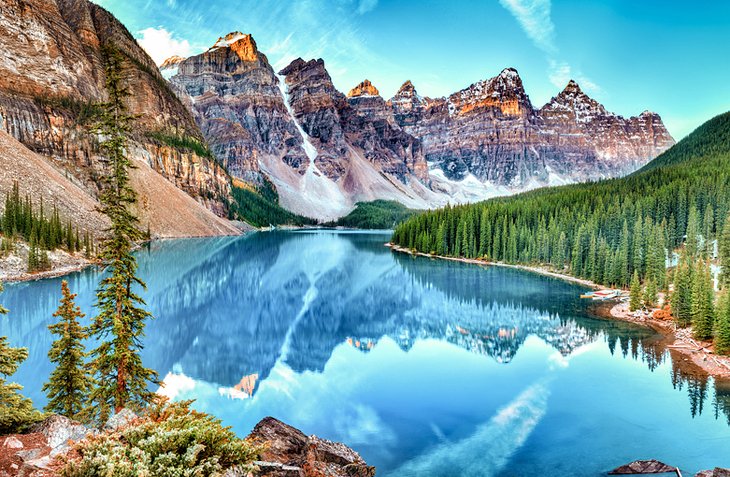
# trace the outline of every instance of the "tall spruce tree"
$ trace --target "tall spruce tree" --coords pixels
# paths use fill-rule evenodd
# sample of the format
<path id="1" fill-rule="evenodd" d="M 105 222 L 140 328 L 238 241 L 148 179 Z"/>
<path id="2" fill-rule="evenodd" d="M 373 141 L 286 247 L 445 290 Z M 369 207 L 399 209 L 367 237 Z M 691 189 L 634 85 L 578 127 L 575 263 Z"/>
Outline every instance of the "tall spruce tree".
<path id="1" fill-rule="evenodd" d="M 635 270 L 630 284 L 630 294 L 629 307 L 630 311 L 634 311 L 638 310 L 641 306 L 642 298 L 642 291 L 638 271 Z"/>
<path id="2" fill-rule="evenodd" d="M 146 286 L 137 276 L 137 263 L 131 248 L 144 237 L 138 226 L 138 219 L 129 209 L 136 201 L 136 194 L 129 183 L 129 170 L 132 166 L 126 154 L 127 140 L 130 130 L 132 117 L 128 114 L 125 102 L 128 92 L 123 83 L 123 56 L 114 46 L 107 44 L 102 49 L 105 71 L 108 101 L 100 105 L 95 129 L 102 139 L 101 148 L 106 160 L 107 173 L 100 198 L 102 211 L 109 219 L 111 226 L 101 245 L 100 256 L 107 268 L 107 274 L 98 287 L 96 307 L 98 311 L 89 331 L 101 344 L 91 352 L 92 360 L 90 364 L 96 384 L 90 396 L 95 416 L 101 421 L 105 421 L 112 411 L 117 412 L 125 407 L 140 408 L 151 401 L 154 395 L 147 387 L 152 383 L 157 383 L 157 372 L 143 366 L 140 354 L 146 321 L 151 315 L 144 307 L 145 303 L 135 290 Z"/>
<path id="3" fill-rule="evenodd" d="M 719 256 L 722 269 L 721 281 L 725 289 L 730 285 L 730 214 L 729 212 L 723 227 L 722 234 L 719 240 Z"/>
<path id="4" fill-rule="evenodd" d="M 699 261 L 692 278 L 692 293 L 691 316 L 694 336 L 698 339 L 705 340 L 709 340 L 713 338 L 714 318 L 714 294 L 712 278 L 709 266 L 705 261 Z"/>
<path id="5" fill-rule="evenodd" d="M 721 298 L 719 303 L 715 331 L 715 335 L 714 342 L 715 352 L 726 355 L 730 354 L 730 291 L 726 291 Z"/>
<path id="6" fill-rule="evenodd" d="M 58 319 L 58 323 L 48 326 L 51 333 L 59 337 L 53 343 L 48 354 L 49 360 L 57 365 L 43 389 L 49 399 L 45 411 L 61 414 L 70 418 L 83 420 L 82 412 L 85 408 L 92 383 L 85 366 L 86 353 L 83 341 L 86 337 L 86 332 L 79 322 L 84 315 L 74 302 L 76 295 L 71 293 L 68 286 L 68 282 L 64 280 L 62 284 L 62 296 L 58 310 L 52 315 Z"/>
<path id="7" fill-rule="evenodd" d="M 688 262 L 683 258 L 677 266 L 675 270 L 674 279 L 674 290 L 671 297 L 671 304 L 672 314 L 677 324 L 682 327 L 690 326 L 691 322 L 692 288 L 692 269 Z"/>
<path id="8" fill-rule="evenodd" d="M 643 298 L 644 305 L 649 308 L 654 308 L 657 303 L 657 294 L 658 294 L 656 282 L 652 278 L 648 278 L 646 282 L 645 287 Z"/>
<path id="9" fill-rule="evenodd" d="M 28 356 L 27 349 L 10 347 L 5 336 L 0 336 L 0 435 L 22 431 L 30 424 L 40 419 L 41 415 L 38 411 L 34 409 L 31 401 L 18 393 L 23 388 L 18 384 L 5 381 L 16 372 L 19 366 Z M 0 305 L 0 316 L 7 314 L 8 310 Z M 4 290 L 0 282 L 0 293 Z"/>

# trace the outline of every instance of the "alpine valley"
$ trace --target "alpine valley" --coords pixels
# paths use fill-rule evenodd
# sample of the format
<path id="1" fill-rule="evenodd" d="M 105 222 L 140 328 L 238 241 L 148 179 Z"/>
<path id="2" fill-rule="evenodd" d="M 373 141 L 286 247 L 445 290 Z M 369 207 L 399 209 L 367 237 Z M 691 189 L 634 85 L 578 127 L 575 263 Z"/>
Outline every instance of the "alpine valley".
<path id="1" fill-rule="evenodd" d="M 61 215 L 76 221 L 81 215 L 95 217 L 94 206 L 99 194 L 101 162 L 98 141 L 88 125 L 94 105 L 105 98 L 101 45 L 112 43 L 123 53 L 130 112 L 135 116 L 131 152 L 136 166 L 132 177 L 142 197 L 138 205 L 142 223 L 155 237 L 230 234 L 240 230 L 224 219 L 237 218 L 259 225 L 292 221 L 287 217 L 305 216 L 320 221 L 336 219 L 352 211 L 357 203 L 382 199 L 396 201 L 411 209 L 427 209 L 451 203 L 471 202 L 545 186 L 621 176 L 642 166 L 675 143 L 657 114 L 646 112 L 628 119 L 612 113 L 586 95 L 573 80 L 543 108 L 533 107 L 516 70 L 510 68 L 449 96 L 435 99 L 420 96 L 411 82 L 407 80 L 393 98 L 384 99 L 367 79 L 346 94 L 336 90 L 323 60 L 297 60 L 276 72 L 251 35 L 234 32 L 219 39 L 209 50 L 189 58 L 171 57 L 158 68 L 121 23 L 104 9 L 86 0 L 7 0 L 0 11 L 0 124 L 4 167 L 0 176 L 0 186 L 7 191 L 21 178 L 23 191 L 58 205 Z M 255 219 L 245 209 L 264 201 L 264 211 Z M 100 216 L 86 226 L 97 233 L 105 227 Z M 71 191 L 79 200 L 68 200 L 58 191 Z M 279 205 L 293 214 L 273 216 Z M 244 193 L 255 200 L 240 201 Z"/>
<path id="2" fill-rule="evenodd" d="M 724 45 L 730 26 L 730 4 L 710 1 L 690 10 L 679 2 L 576 2 L 568 0 L 398 0 L 156 0 L 0 0 L 0 477 L 426 477 L 589 476 L 649 474 L 728 477 L 730 449 L 730 111 Z M 643 103 L 660 108 L 677 143 L 659 115 Z"/>

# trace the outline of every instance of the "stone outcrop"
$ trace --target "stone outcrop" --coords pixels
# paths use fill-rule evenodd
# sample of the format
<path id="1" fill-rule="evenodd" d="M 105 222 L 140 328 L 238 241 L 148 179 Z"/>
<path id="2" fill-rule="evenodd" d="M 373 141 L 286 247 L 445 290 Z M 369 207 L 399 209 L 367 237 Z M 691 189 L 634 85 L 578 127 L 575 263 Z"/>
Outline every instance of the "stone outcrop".
<path id="1" fill-rule="evenodd" d="M 253 37 L 235 32 L 219 39 L 207 52 L 189 58 L 179 63 L 177 73 L 170 79 L 178 94 L 189 101 L 196 119 L 212 150 L 234 176 L 255 183 L 262 183 L 260 163 L 280 159 L 299 172 L 304 172 L 309 162 L 302 148 L 302 139 L 287 111 L 277 77 L 264 54 L 259 52 Z"/>
<path id="2" fill-rule="evenodd" d="M 265 444 L 266 449 L 259 464 L 259 476 L 323 477 L 374 477 L 376 468 L 367 465 L 358 453 L 343 444 L 330 441 L 313 436 L 307 436 L 300 431 L 271 417 L 266 417 L 256 425 L 249 438 Z"/>
<path id="3" fill-rule="evenodd" d="M 129 111 L 136 116 L 132 133 L 133 145 L 152 168 L 180 189 L 221 215 L 226 214 L 225 203 L 230 192 L 228 174 L 212 159 L 182 146 L 171 137 L 204 143 L 204 139 L 191 114 L 171 90 L 153 62 L 123 25 L 104 9 L 87 0 L 7 0 L 0 9 L 0 48 L 4 51 L 0 58 L 0 129 L 6 131 L 30 149 L 47 157 L 93 195 L 98 194 L 99 176 L 101 172 L 97 139 L 87 131 L 93 104 L 106 98 L 102 45 L 113 44 L 123 55 L 124 81 L 131 94 L 128 100 Z"/>
<path id="4" fill-rule="evenodd" d="M 333 218 L 347 213 L 357 201 L 384 198 L 396 199 L 414 207 L 426 207 L 430 202 L 424 196 L 429 196 L 427 165 L 419 142 L 395 124 L 385 102 L 369 82 L 364 82 L 350 99 L 335 88 L 322 60 L 296 60 L 276 74 L 250 35 L 235 32 L 221 38 L 207 52 L 185 59 L 177 65 L 177 74 L 170 77 L 171 84 L 182 100 L 192 108 L 196 120 L 216 155 L 236 178 L 255 184 L 271 179 L 277 188 L 283 205 L 299 213 L 319 218 Z"/>
<path id="5" fill-rule="evenodd" d="M 360 97 L 365 96 L 381 96 L 378 90 L 367 78 L 365 80 L 355 87 L 356 88 L 351 89 L 347 95 L 348 98 Z"/>
<path id="6" fill-rule="evenodd" d="M 730 469 L 716 467 L 715 469 L 698 472 L 694 477 L 730 477 Z"/>
<path id="7" fill-rule="evenodd" d="M 638 168 L 674 144 L 658 115 L 649 112 L 627 119 L 609 112 L 601 105 L 583 93 L 574 81 L 542 108 L 534 108 L 515 69 L 507 68 L 494 78 L 478 82 L 463 90 L 444 98 L 434 99 L 420 97 L 409 80 L 388 103 L 392 109 L 394 119 L 405 131 L 422 140 L 428 162 L 442 170 L 447 179 L 461 181 L 471 174 L 481 182 L 515 191 L 538 186 L 580 181 L 623 175 Z"/>
<path id="8" fill-rule="evenodd" d="M 627 475 L 648 474 L 669 473 L 673 473 L 678 469 L 656 460 L 638 460 L 622 466 L 621 466 L 610 471 L 607 475 Z"/>

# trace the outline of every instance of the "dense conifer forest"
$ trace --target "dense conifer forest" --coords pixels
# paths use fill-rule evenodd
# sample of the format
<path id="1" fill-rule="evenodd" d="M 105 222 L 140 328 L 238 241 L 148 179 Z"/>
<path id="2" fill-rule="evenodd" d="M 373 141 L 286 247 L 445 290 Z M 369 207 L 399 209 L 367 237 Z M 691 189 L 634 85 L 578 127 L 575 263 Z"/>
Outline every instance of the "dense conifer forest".
<path id="1" fill-rule="evenodd" d="M 703 311 L 713 300 L 698 302 L 700 295 L 707 296 L 707 275 L 711 260 L 718 260 L 727 268 L 730 263 L 730 112 L 710 120 L 643 169 L 625 178 L 538 190 L 507 198 L 500 198 L 469 205 L 451 206 L 416 216 L 397 227 L 392 240 L 395 244 L 421 252 L 455 257 L 476 258 L 515 264 L 540 265 L 609 286 L 628 287 L 634 276 L 647 288 L 668 289 L 672 281 L 677 289 L 672 300 L 675 317 L 684 324 L 692 323 L 692 314 L 698 317 L 710 314 L 723 318 L 727 314 L 722 299 L 716 310 Z M 701 333 L 706 336 L 708 324 L 702 322 Z M 677 269 L 675 273 L 667 273 L 667 264 Z"/>

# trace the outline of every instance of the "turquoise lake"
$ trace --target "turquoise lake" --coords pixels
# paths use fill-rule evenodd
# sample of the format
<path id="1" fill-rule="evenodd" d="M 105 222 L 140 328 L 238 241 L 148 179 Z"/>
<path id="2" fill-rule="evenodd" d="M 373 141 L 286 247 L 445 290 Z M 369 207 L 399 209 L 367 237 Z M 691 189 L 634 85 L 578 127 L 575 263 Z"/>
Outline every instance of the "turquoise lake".
<path id="1" fill-rule="evenodd" d="M 162 241 L 139 252 L 140 272 L 149 289 L 142 293 L 155 317 L 147 326 L 143 360 L 165 379 L 163 393 L 175 399 L 196 399 L 195 408 L 215 414 L 244 437 L 262 417 L 271 415 L 311 434 L 346 443 L 377 467 L 379 476 L 597 476 L 631 460 L 655 458 L 680 467 L 685 475 L 716 466 L 730 466 L 730 386 L 684 370 L 653 330 L 591 316 L 588 303 L 578 297 L 586 289 L 563 281 L 518 270 L 416 258 L 392 252 L 384 246 L 390 234 L 378 232 L 301 231 L 258 233 L 243 237 Z M 60 299 L 60 278 L 7 285 L 0 301 L 11 313 L 0 319 L 0 335 L 8 335 L 11 345 L 29 347 L 30 355 L 14 378 L 39 407 L 46 403 L 40 388 L 52 369 L 46 355 L 52 340 L 47 328 Z M 100 271 L 92 269 L 66 277 L 84 312 L 90 315 Z"/>

